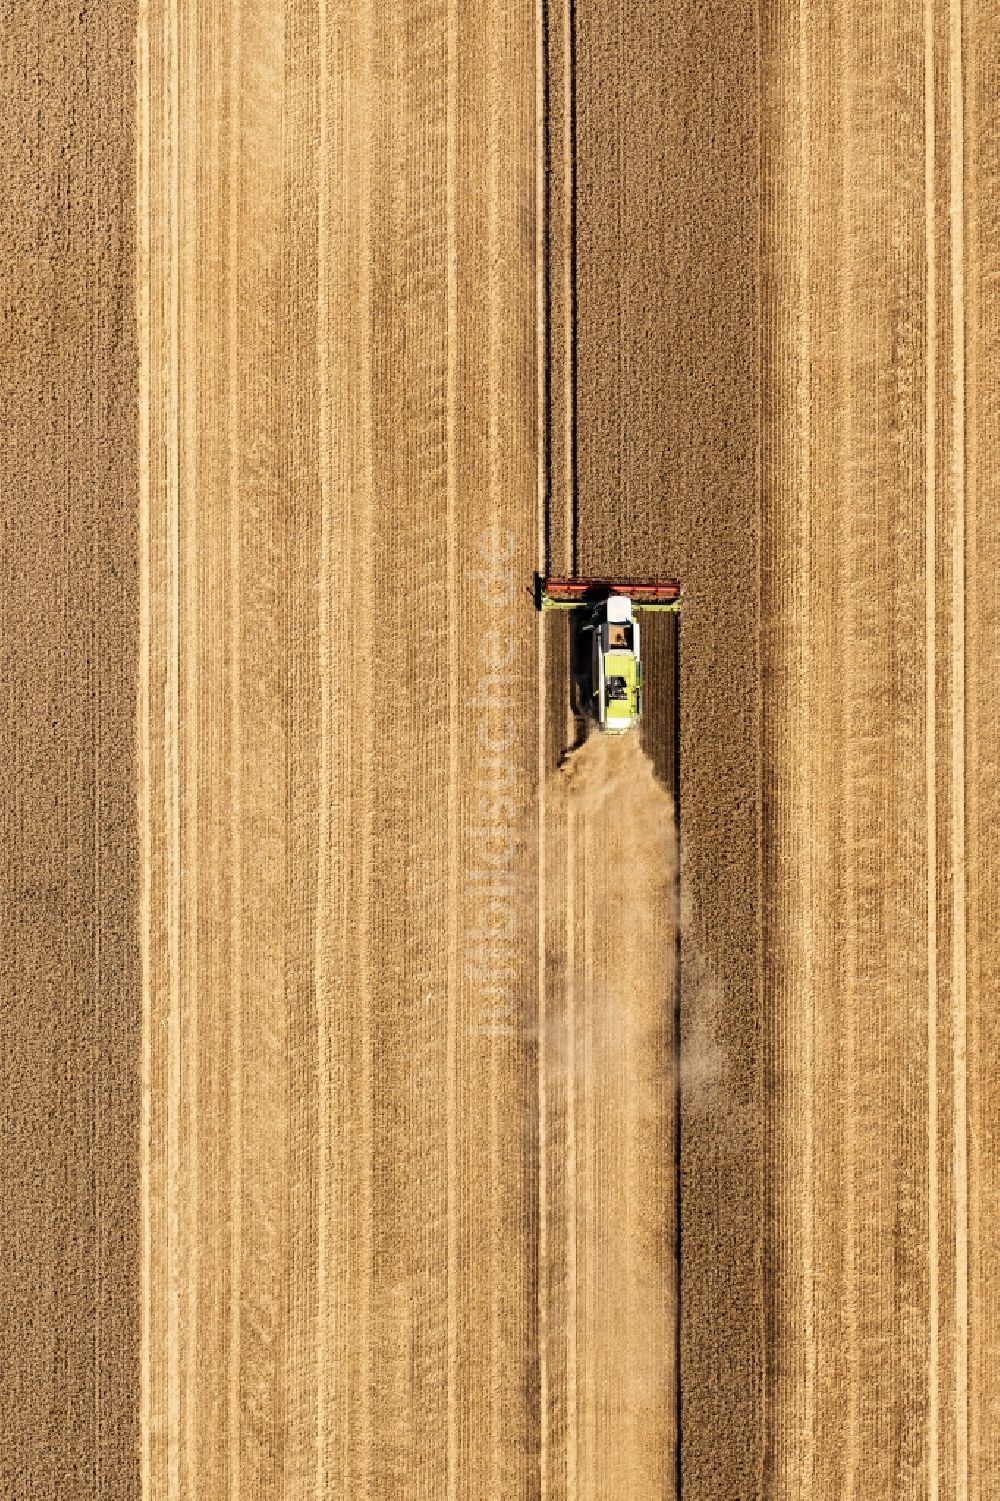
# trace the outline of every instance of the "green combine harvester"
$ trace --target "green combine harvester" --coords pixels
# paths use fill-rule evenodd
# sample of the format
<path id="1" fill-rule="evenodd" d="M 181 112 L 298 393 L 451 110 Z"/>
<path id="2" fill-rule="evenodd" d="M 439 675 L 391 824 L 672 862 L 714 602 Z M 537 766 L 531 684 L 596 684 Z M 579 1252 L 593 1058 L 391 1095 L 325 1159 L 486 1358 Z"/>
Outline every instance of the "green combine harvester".
<path id="1" fill-rule="evenodd" d="M 580 632 L 592 634 L 584 707 L 604 733 L 619 734 L 627 732 L 640 718 L 642 698 L 642 669 L 638 613 L 645 610 L 676 611 L 680 608 L 680 586 L 677 580 L 632 579 L 626 580 L 568 577 L 538 577 L 536 585 L 536 602 L 541 610 L 555 609 L 581 611 Z"/>

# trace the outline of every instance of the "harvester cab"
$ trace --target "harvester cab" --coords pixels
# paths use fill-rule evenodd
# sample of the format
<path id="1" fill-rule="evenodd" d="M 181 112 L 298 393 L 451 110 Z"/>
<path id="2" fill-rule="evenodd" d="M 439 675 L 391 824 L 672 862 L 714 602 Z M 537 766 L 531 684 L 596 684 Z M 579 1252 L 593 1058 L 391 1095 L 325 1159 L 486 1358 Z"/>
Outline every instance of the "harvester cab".
<path id="1" fill-rule="evenodd" d="M 642 702 L 642 671 L 640 626 L 636 616 L 641 610 L 678 611 L 680 603 L 680 588 L 677 580 L 539 577 L 536 582 L 536 601 L 540 610 L 559 609 L 576 611 L 579 635 L 590 634 L 591 642 L 583 691 L 585 708 L 603 733 L 624 734 L 640 719 Z"/>

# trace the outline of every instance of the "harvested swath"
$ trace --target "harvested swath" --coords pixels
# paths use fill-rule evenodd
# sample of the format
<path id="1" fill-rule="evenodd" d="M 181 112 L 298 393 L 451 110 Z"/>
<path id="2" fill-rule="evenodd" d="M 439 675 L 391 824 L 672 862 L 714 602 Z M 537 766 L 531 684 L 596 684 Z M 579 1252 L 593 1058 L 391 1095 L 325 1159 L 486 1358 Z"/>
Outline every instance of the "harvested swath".
<path id="1" fill-rule="evenodd" d="M 638 1498 L 662 1496 L 674 1470 L 674 1151 L 673 988 L 675 944 L 676 839 L 673 805 L 636 733 L 618 738 L 595 733 L 567 756 L 554 779 L 548 818 L 574 845 L 570 867 L 579 883 L 572 895 L 560 889 L 560 870 L 547 879 L 548 919 L 569 921 L 564 994 L 551 1000 L 553 1017 L 542 1043 L 545 1098 L 565 1100 L 567 1121 L 557 1181 L 566 1185 L 563 1204 L 555 1195 L 542 1208 L 558 1228 L 563 1212 L 568 1220 L 557 1240 L 565 1264 L 554 1269 L 558 1280 L 567 1279 L 565 1365 L 553 1362 L 554 1405 L 575 1398 L 567 1458 L 570 1494 L 594 1497 L 616 1493 Z"/>

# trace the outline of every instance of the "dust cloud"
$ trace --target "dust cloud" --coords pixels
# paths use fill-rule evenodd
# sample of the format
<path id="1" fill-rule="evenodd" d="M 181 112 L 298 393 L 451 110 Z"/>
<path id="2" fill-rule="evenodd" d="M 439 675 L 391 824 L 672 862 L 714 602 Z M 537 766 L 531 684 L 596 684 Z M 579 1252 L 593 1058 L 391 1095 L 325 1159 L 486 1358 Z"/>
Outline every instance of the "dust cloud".
<path id="1" fill-rule="evenodd" d="M 638 735 L 633 732 L 617 738 L 595 733 L 565 757 L 559 770 L 570 808 L 588 824 L 604 819 L 605 826 L 601 833 L 607 857 L 618 872 L 618 908 L 636 942 L 646 949 L 648 963 L 627 970 L 643 994 L 658 988 L 666 1006 L 672 1007 L 677 936 L 685 955 L 683 981 L 687 1019 L 676 1075 L 689 1109 L 724 1116 L 731 1130 L 739 1129 L 741 1111 L 728 1079 L 728 1055 L 715 1025 L 725 1003 L 720 983 L 698 941 L 690 897 L 677 882 L 678 847 L 674 799 L 658 777 Z M 630 1030 L 634 1027 L 638 991 L 618 995 L 617 1027 Z M 617 972 L 613 963 L 608 973 L 609 983 Z"/>
<path id="2" fill-rule="evenodd" d="M 559 775 L 575 807 L 585 813 L 597 812 L 616 799 L 615 813 L 634 820 L 639 814 L 652 835 L 658 835 L 664 846 L 666 869 L 659 872 L 672 881 L 675 869 L 674 847 L 675 841 L 673 799 L 660 780 L 637 732 L 614 736 L 594 732 L 579 746 L 568 752 L 561 763 Z"/>
<path id="3" fill-rule="evenodd" d="M 565 757 L 557 774 L 583 857 L 584 956 L 593 1046 L 593 1076 L 583 1083 L 591 1085 L 627 1053 L 633 1070 L 631 1113 L 660 1114 L 668 1103 L 663 1087 L 672 1080 L 672 1038 L 663 1032 L 673 1013 L 677 907 L 677 840 L 673 798 L 659 779 L 636 731 L 618 737 L 594 733 Z"/>

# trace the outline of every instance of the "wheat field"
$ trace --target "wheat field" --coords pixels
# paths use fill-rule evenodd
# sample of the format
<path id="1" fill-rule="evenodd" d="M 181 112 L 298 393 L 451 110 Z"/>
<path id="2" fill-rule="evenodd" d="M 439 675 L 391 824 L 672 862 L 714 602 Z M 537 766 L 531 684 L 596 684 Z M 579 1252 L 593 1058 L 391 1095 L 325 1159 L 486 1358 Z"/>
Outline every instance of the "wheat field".
<path id="1" fill-rule="evenodd" d="M 11 211 L 3 238 L 3 401 L 3 1075 L 0 1491 L 14 1497 L 168 1501 L 508 1501 L 990 1501 L 1000 1490 L 997 1102 L 998 712 L 1000 32 L 986 0 L 595 1 L 317 0 L 118 0 L 105 6 L 28 6 L 7 17 L 0 121 Z M 534 609 L 535 572 L 680 576 L 682 613 L 643 623 L 648 692 L 641 737 L 583 739 L 571 704 L 568 624 Z"/>

